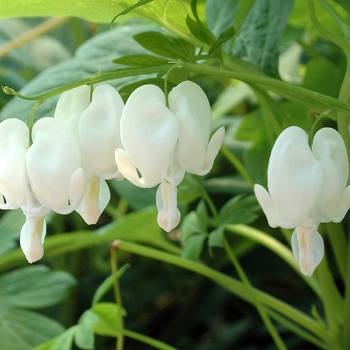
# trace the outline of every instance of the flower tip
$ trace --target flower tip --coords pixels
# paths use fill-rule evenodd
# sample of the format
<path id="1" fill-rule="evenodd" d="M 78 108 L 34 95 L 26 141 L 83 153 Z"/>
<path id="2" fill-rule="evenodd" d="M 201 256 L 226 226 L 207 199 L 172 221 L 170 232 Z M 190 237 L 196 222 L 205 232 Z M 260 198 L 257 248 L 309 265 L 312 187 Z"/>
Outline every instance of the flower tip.
<path id="1" fill-rule="evenodd" d="M 175 211 L 170 213 L 169 210 L 167 210 L 163 209 L 159 211 L 157 219 L 158 223 L 159 226 L 167 232 L 169 232 L 172 230 L 179 224 L 181 215 L 179 210 L 176 207 Z"/>

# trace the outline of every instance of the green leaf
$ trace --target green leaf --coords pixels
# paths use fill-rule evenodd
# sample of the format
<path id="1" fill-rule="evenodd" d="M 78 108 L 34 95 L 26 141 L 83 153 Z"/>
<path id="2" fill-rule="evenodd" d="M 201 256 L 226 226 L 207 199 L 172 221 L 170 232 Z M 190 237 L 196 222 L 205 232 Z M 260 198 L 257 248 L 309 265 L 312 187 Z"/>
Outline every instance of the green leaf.
<path id="1" fill-rule="evenodd" d="M 222 241 L 224 232 L 225 232 L 225 226 L 223 225 L 221 225 L 219 226 L 209 234 L 208 241 L 209 251 L 211 254 L 213 256 L 211 247 L 212 248 L 215 247 L 223 247 Z"/>
<path id="2" fill-rule="evenodd" d="M 222 223 L 229 224 L 247 224 L 252 222 L 259 216 L 255 212 L 260 210 L 260 206 L 257 201 L 255 195 L 248 196 L 240 195 L 233 198 L 224 205 L 220 211 L 220 218 Z"/>
<path id="3" fill-rule="evenodd" d="M 44 244 L 46 257 L 55 256 L 66 253 L 101 244 L 110 244 L 115 240 L 125 240 L 137 242 L 157 247 L 178 255 L 180 251 L 178 246 L 169 240 L 157 223 L 157 211 L 155 207 L 125 215 L 123 218 L 104 227 L 95 232 L 91 231 L 78 231 L 67 234 L 68 233 L 57 234 L 53 236 L 47 237 Z M 22 250 L 18 249 L 0 257 L 0 270 L 8 269 L 21 263 L 25 262 Z"/>
<path id="4" fill-rule="evenodd" d="M 85 324 L 79 324 L 76 328 L 74 336 L 74 339 L 75 343 L 79 348 L 84 349 L 94 349 L 94 331 L 92 327 L 92 326 Z"/>
<path id="5" fill-rule="evenodd" d="M 210 32 L 210 30 L 201 23 L 199 23 L 191 18 L 190 16 L 187 16 L 186 21 L 186 23 L 189 29 L 193 36 L 200 40 L 202 42 L 206 44 L 211 45 L 213 44 L 215 40 L 215 36 Z"/>
<path id="6" fill-rule="evenodd" d="M 309 61 L 306 67 L 306 72 L 303 83 L 303 87 L 335 98 L 338 96 L 343 79 L 346 68 L 346 64 L 345 60 L 338 62 L 334 63 L 327 59 L 322 57 L 318 57 Z"/>
<path id="7" fill-rule="evenodd" d="M 110 23 L 115 15 L 129 8 L 135 4 L 135 0 L 121 0 L 115 1 L 105 0 L 83 1 L 75 2 L 73 7 L 71 0 L 63 0 L 59 1 L 53 0 L 37 0 L 29 5 L 27 0 L 16 0 L 16 2 L 10 1 L 3 2 L 1 5 L 0 18 L 15 17 L 64 16 L 79 17 L 89 21 Z M 192 36 L 187 27 L 186 20 L 187 15 L 191 12 L 190 0 L 157 0 L 138 7 L 133 10 L 131 14 L 145 17 L 157 23 L 183 38 L 200 46 L 198 40 Z M 197 6 L 197 12 L 203 21 L 205 18 L 205 2 L 201 1 Z"/>
<path id="8" fill-rule="evenodd" d="M 93 313 L 98 316 L 99 320 L 98 323 L 93 325 L 94 330 L 96 334 L 104 336 L 108 336 L 117 337 L 121 329 L 120 320 L 118 315 L 120 314 L 120 309 L 117 304 L 111 303 L 99 303 L 94 305 L 93 309 Z M 125 316 L 125 311 L 123 311 L 123 316 Z"/>
<path id="9" fill-rule="evenodd" d="M 135 35 L 134 38 L 141 46 L 154 53 L 161 56 L 170 58 L 175 59 L 181 59 L 187 61 L 191 60 L 195 55 L 195 47 L 191 44 L 184 40 L 180 38 L 174 37 L 159 33 L 160 32 L 148 31 L 150 32 L 145 32 Z"/>
<path id="10" fill-rule="evenodd" d="M 178 187 L 178 202 L 181 203 L 189 203 L 202 196 L 203 190 L 203 186 L 201 177 L 196 175 L 186 173 L 185 177 Z"/>
<path id="11" fill-rule="evenodd" d="M 138 33 L 155 28 L 148 26 L 139 26 L 135 25 L 118 28 L 100 34 L 89 40 L 78 49 L 72 58 L 43 72 L 30 82 L 20 91 L 23 95 L 30 96 L 38 95 L 83 79 L 92 77 L 99 69 L 103 71 L 111 71 L 116 69 L 116 65 L 113 62 L 116 58 L 131 55 L 146 55 L 150 52 L 135 43 L 133 36 Z M 2 110 L 0 116 L 0 120 L 16 117 L 28 123 L 29 114 L 35 102 L 17 98 L 13 98 Z M 37 120 L 43 117 L 52 117 L 59 95 L 46 100 L 36 111 L 35 118 Z M 119 90 L 121 87 L 145 78 L 148 75 L 138 76 L 121 78 L 107 82 Z"/>
<path id="12" fill-rule="evenodd" d="M 229 27 L 223 32 L 222 32 L 217 40 L 210 48 L 208 52 L 208 54 L 209 54 L 213 53 L 216 49 L 220 48 L 223 44 L 232 38 L 235 34 L 235 28 L 233 27 Z"/>
<path id="13" fill-rule="evenodd" d="M 278 73 L 279 44 L 290 15 L 293 5 L 293 0 L 257 0 L 252 9 L 246 18 L 239 32 L 234 44 L 233 51 L 233 55 L 243 58 L 269 75 L 277 77 Z"/>
<path id="14" fill-rule="evenodd" d="M 0 309 L 0 329 L 1 349 L 21 350 L 30 350 L 54 337 L 58 334 L 63 332 L 64 328 L 54 320 L 34 312 L 15 308 L 13 308 L 2 305 Z M 59 348 L 59 350 L 64 350 L 64 348 Z"/>
<path id="15" fill-rule="evenodd" d="M 203 248 L 205 242 L 207 238 L 207 235 L 201 234 L 197 234 L 199 235 L 193 235 L 187 239 L 183 248 L 181 256 L 186 259 L 193 260 L 191 261 L 196 261 L 200 260 L 200 258 Z"/>
<path id="16" fill-rule="evenodd" d="M 129 13 L 131 11 L 141 6 L 153 1 L 154 0 L 141 0 L 139 1 L 133 5 L 124 10 L 114 17 L 111 22 L 113 23 L 119 16 L 125 15 Z"/>
<path id="17" fill-rule="evenodd" d="M 17 243 L 21 229 L 21 228 L 25 221 L 25 217 L 21 210 L 10 210 L 3 213 L 0 220 L 0 256 L 5 253 L 17 246 Z"/>
<path id="18" fill-rule="evenodd" d="M 350 15 L 350 4 L 348 0 L 334 0 L 338 3 L 346 10 L 349 15 Z"/>
<path id="19" fill-rule="evenodd" d="M 217 37 L 222 33 L 229 28 L 233 26 L 236 13 L 240 1 L 234 0 L 207 0 L 206 5 L 206 13 L 208 25 L 210 29 L 214 34 Z"/>
<path id="20" fill-rule="evenodd" d="M 245 151 L 243 158 L 249 173 L 254 182 L 266 186 L 267 182 L 267 168 L 269 160 L 270 154 L 270 144 L 267 140 L 259 141 Z"/>
<path id="21" fill-rule="evenodd" d="M 34 265 L 9 272 L 0 276 L 0 305 L 31 308 L 40 308 L 56 304 L 62 300 L 76 283 L 74 278 L 66 272 L 60 271 L 50 271 L 49 268 L 43 265 Z"/>
<path id="22" fill-rule="evenodd" d="M 137 55 L 133 55 L 125 56 L 118 58 L 112 61 L 115 63 L 123 65 L 144 67 L 153 66 L 164 65 L 168 63 L 168 60 L 159 57 L 148 55 L 142 54 Z"/>

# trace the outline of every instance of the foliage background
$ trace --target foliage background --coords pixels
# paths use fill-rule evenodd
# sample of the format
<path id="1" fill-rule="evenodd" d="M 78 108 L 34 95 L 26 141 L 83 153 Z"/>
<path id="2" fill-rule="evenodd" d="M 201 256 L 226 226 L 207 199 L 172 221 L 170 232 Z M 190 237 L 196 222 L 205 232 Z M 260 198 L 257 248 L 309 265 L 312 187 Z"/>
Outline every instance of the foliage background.
<path id="1" fill-rule="evenodd" d="M 126 15 L 118 17 L 111 28 L 109 24 L 114 16 L 135 4 L 131 1 L 75 1 L 36 1 L 30 4 L 23 0 L 1 2 L 0 45 L 4 45 L 46 21 L 42 16 L 68 16 L 52 30 L 8 52 L 0 51 L 0 82 L 27 96 L 41 95 L 53 90 L 113 70 L 134 66 L 134 74 L 107 81 L 119 90 L 124 100 L 139 85 L 149 81 L 163 86 L 164 70 L 160 75 L 150 68 L 180 59 L 193 63 L 202 59 L 217 69 L 221 64 L 233 74 L 250 74 L 250 87 L 242 83 L 243 79 L 178 69 L 169 75 L 169 87 L 189 78 L 199 83 L 207 93 L 213 108 L 213 130 L 224 124 L 227 131 L 224 146 L 210 174 L 204 178 L 188 175 L 179 188 L 179 201 L 183 219 L 178 229 L 166 235 L 157 225 L 154 203 L 155 189 L 138 189 L 126 182 L 109 181 L 113 199 L 95 227 L 88 227 L 76 213 L 65 216 L 51 214 L 45 246 L 45 256 L 39 264 L 28 266 L 17 243 L 23 219 L 19 212 L 2 212 L 0 221 L 0 336 L 6 349 L 69 349 L 73 346 L 84 349 L 111 349 L 115 347 L 119 318 L 110 280 L 111 268 L 110 244 L 115 238 L 166 251 L 179 256 L 185 261 L 200 263 L 234 278 L 240 278 L 224 250 L 222 240 L 225 225 L 249 224 L 290 247 L 283 232 L 269 228 L 253 195 L 252 185 L 256 182 L 266 185 L 266 170 L 270 150 L 279 132 L 288 125 L 297 125 L 309 130 L 317 115 L 330 108 L 329 114 L 349 107 L 327 97 L 337 98 L 346 71 L 346 58 L 344 52 L 329 40 L 319 35 L 310 20 L 306 3 L 300 0 L 241 0 L 173 1 L 169 0 L 143 1 Z M 120 280 L 125 312 L 125 328 L 165 342 L 176 348 L 197 350 L 224 349 L 272 349 L 276 347 L 254 306 L 198 273 L 125 251 L 119 251 L 118 256 L 119 267 L 127 264 Z M 317 320 L 325 317 L 322 301 L 298 272 L 269 249 L 240 234 L 228 234 L 227 239 L 253 286 L 285 302 Z M 0 94 L 1 119 L 19 118 L 27 122 L 34 102 Z M 253 81 L 259 77 L 281 80 L 323 95 L 306 101 L 296 91 L 280 89 L 271 79 L 257 88 Z M 309 349 L 318 348 L 278 323 L 277 328 L 288 349 Z M 324 7 L 316 6 L 319 20 L 332 33 L 339 34 L 339 28 Z M 55 93 L 35 111 L 35 117 L 52 116 L 58 97 Z M 203 200 L 208 192 L 220 214 L 220 225 L 215 224 Z M 329 260 L 335 282 L 342 294 L 344 285 L 331 254 Z M 127 336 L 124 349 L 149 349 L 153 348 Z M 349 8 L 345 1 L 332 4 L 348 23 Z M 335 126 L 334 118 L 327 120 L 326 125 Z M 97 314 L 101 319 L 93 329 Z M 326 250 L 332 249 L 326 239 Z M 196 57 L 201 49 L 204 57 Z"/>

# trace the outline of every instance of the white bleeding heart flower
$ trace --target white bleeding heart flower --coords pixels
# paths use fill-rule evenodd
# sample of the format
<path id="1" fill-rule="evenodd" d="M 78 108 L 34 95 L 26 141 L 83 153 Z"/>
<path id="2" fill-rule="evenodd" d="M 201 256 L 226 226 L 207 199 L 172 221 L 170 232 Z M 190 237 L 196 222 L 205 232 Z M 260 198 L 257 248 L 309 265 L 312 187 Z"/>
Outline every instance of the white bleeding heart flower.
<path id="1" fill-rule="evenodd" d="M 130 96 L 125 105 L 121 120 L 121 138 L 123 149 L 116 149 L 116 161 L 119 169 L 123 176 L 137 186 L 142 187 L 152 187 L 160 184 L 157 193 L 156 199 L 158 210 L 158 224 L 167 231 L 172 230 L 180 222 L 180 213 L 177 207 L 177 186 L 182 180 L 186 171 L 194 174 L 203 175 L 208 173 L 221 146 L 224 136 L 224 128 L 219 129 L 209 142 L 211 126 L 211 111 L 209 102 L 203 90 L 196 84 L 189 81 L 185 81 L 172 90 L 168 95 L 169 107 L 167 107 L 166 97 L 161 89 L 154 85 L 145 85 L 135 90 Z"/>
<path id="2" fill-rule="evenodd" d="M 44 254 L 43 243 L 46 232 L 45 216 L 51 209 L 63 215 L 73 211 L 80 202 L 85 189 L 85 177 L 81 165 L 81 158 L 77 143 L 71 131 L 63 124 L 51 118 L 43 118 L 36 123 L 32 131 L 33 144 L 29 146 L 29 129 L 25 123 L 17 119 L 9 119 L 0 123 L 0 209 L 14 209 L 21 208 L 26 217 L 26 221 L 21 230 L 20 245 L 28 261 L 33 262 L 39 260 Z"/>
<path id="3" fill-rule="evenodd" d="M 295 228 L 292 237 L 292 247 L 294 255 L 299 264 L 301 272 L 310 277 L 323 258 L 324 252 L 323 240 L 317 229 L 321 222 L 338 222 L 342 220 L 350 206 L 350 186 L 346 187 L 348 176 L 348 160 L 345 145 L 338 132 L 330 128 L 324 128 L 318 131 L 314 138 L 312 148 L 308 145 L 308 137 L 305 131 L 298 127 L 293 126 L 284 130 L 277 139 L 271 153 L 268 168 L 268 191 L 259 184 L 255 184 L 254 188 L 256 196 L 264 212 L 271 227 Z"/>
<path id="4" fill-rule="evenodd" d="M 110 192 L 105 180 L 114 178 L 121 179 L 122 177 L 117 167 L 115 160 L 115 150 L 121 146 L 120 133 L 120 120 L 124 104 L 122 99 L 117 91 L 111 86 L 107 84 L 101 84 L 92 92 L 92 99 L 90 103 L 90 88 L 86 85 L 64 92 L 61 96 L 57 104 L 54 118 L 63 122 L 70 127 L 75 136 L 78 141 L 82 159 L 82 162 L 86 177 L 86 184 L 85 193 L 81 202 L 76 210 L 84 219 L 88 224 L 92 224 L 96 223 L 102 212 L 107 205 L 110 199 Z"/>

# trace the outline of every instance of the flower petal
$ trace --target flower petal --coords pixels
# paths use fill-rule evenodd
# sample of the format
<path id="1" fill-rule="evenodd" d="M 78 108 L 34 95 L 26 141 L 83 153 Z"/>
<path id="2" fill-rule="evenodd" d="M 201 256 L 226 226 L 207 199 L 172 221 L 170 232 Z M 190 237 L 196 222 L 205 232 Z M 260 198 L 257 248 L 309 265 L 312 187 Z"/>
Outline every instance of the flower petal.
<path id="1" fill-rule="evenodd" d="M 29 263 L 32 263 L 36 261 L 41 259 L 44 253 L 43 243 L 46 233 L 46 224 L 45 220 L 43 216 L 36 216 L 26 215 L 26 221 L 21 230 L 20 241 L 20 245 Z"/>
<path id="2" fill-rule="evenodd" d="M 26 153 L 29 146 L 29 129 L 25 123 L 18 119 L 8 119 L 0 123 L 0 209 L 15 209 L 20 207 L 25 201 L 25 194 L 29 186 L 29 182 L 26 170 L 25 159 Z"/>
<path id="3" fill-rule="evenodd" d="M 343 139 L 337 131 L 331 128 L 321 128 L 315 135 L 313 142 L 313 154 L 319 161 L 323 168 L 324 174 L 324 184 L 322 189 L 321 208 L 323 221 L 327 222 L 331 221 L 338 222 L 342 220 L 350 206 L 350 198 L 347 190 L 345 194 L 345 189 L 348 179 L 349 168 L 346 148 Z"/>
<path id="4" fill-rule="evenodd" d="M 156 202 L 158 210 L 158 216 L 157 218 L 159 226 L 163 228 L 165 231 L 169 232 L 173 229 L 179 224 L 181 215 L 177 207 L 177 188 L 174 184 L 171 179 L 165 179 L 160 185 L 157 190 L 156 197 Z"/>
<path id="5" fill-rule="evenodd" d="M 84 85 L 79 87 L 69 90 L 63 93 L 60 97 L 57 103 L 55 111 L 54 118 L 65 124 L 73 133 L 78 141 L 79 137 L 79 124 L 81 115 L 85 109 L 89 106 L 90 102 L 90 86 Z"/>
<path id="6" fill-rule="evenodd" d="M 169 160 L 174 151 L 179 133 L 179 128 L 177 120 L 174 114 L 167 108 L 164 94 L 160 88 L 154 85 L 143 85 L 134 91 L 126 102 L 121 119 L 121 138 L 123 146 L 135 166 L 141 174 L 144 187 L 151 187 L 160 182 L 166 177 L 170 162 Z M 123 164 L 118 163 L 118 167 L 121 173 L 126 177 L 127 170 L 123 169 Z"/>
<path id="7" fill-rule="evenodd" d="M 107 183 L 103 180 L 96 176 L 87 179 L 85 191 L 83 198 L 80 204 L 76 209 L 76 210 L 82 217 L 86 223 L 90 225 L 95 224 L 98 220 L 101 214 L 107 205 L 110 199 L 110 192 Z"/>
<path id="8" fill-rule="evenodd" d="M 185 168 L 187 172 L 198 174 L 202 173 L 206 157 L 206 151 L 210 135 L 212 115 L 210 105 L 207 97 L 200 86 L 190 81 L 184 81 L 178 85 L 170 92 L 168 97 L 170 110 L 175 114 L 179 121 L 180 127 L 178 154 L 180 165 Z"/>
<path id="9" fill-rule="evenodd" d="M 76 205 L 78 205 L 83 195 L 85 186 L 85 176 L 81 169 L 81 160 L 79 148 L 76 139 L 70 130 L 62 123 L 53 118 L 41 118 L 34 126 L 32 132 L 33 143 L 27 152 L 26 162 L 29 179 L 33 192 L 38 199 L 44 206 L 53 210 L 58 213 L 65 214 L 74 210 Z"/>
<path id="10" fill-rule="evenodd" d="M 296 227 L 305 224 L 315 224 L 320 222 L 319 204 L 323 183 L 323 170 L 321 165 L 314 157 L 308 144 L 308 138 L 306 132 L 298 127 L 293 126 L 284 130 L 277 139 L 273 147 L 270 158 L 268 168 L 268 186 L 269 192 L 279 214 L 281 222 L 288 223 L 288 226 L 281 227 Z"/>
<path id="11" fill-rule="evenodd" d="M 307 276 L 311 276 L 316 268 L 322 260 L 324 253 L 324 245 L 323 240 L 321 236 L 317 230 L 317 226 L 298 226 L 294 231 L 291 238 L 292 242 L 292 247 L 293 253 L 295 257 L 298 262 L 302 273 Z"/>
<path id="12" fill-rule="evenodd" d="M 99 176 L 105 179 L 110 179 L 115 177 L 118 169 L 115 160 L 115 150 L 122 147 L 120 136 L 120 119 L 123 111 L 124 103 L 118 92 L 112 86 L 105 84 L 101 84 L 94 90 L 92 100 L 90 104 L 82 114 L 80 119 L 79 132 L 80 150 L 81 148 L 83 167 L 88 173 Z"/>
<path id="13" fill-rule="evenodd" d="M 255 195 L 267 218 L 269 225 L 274 228 L 280 226 L 286 228 L 293 228 L 296 226 L 291 225 L 291 226 L 287 223 L 281 221 L 279 214 L 271 197 L 267 190 L 262 186 L 258 184 L 254 184 L 254 189 Z"/>

